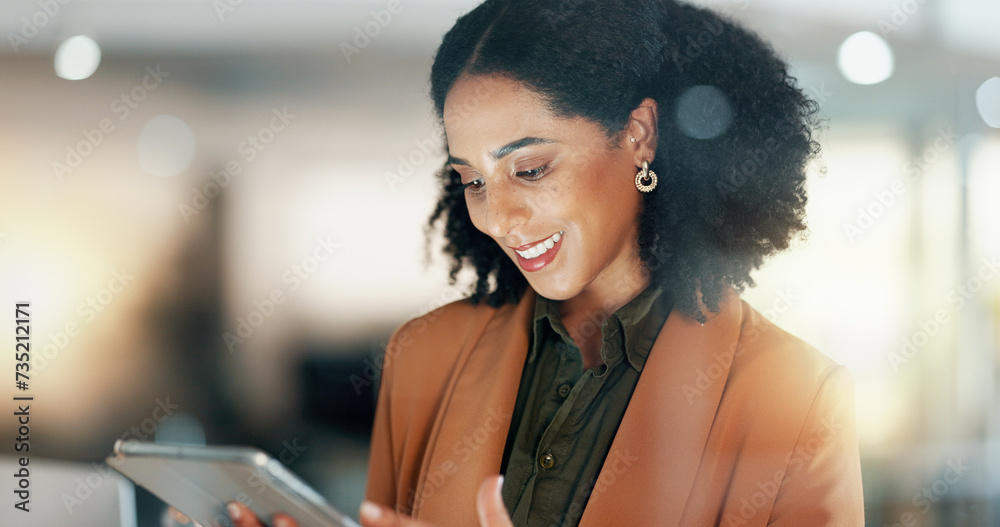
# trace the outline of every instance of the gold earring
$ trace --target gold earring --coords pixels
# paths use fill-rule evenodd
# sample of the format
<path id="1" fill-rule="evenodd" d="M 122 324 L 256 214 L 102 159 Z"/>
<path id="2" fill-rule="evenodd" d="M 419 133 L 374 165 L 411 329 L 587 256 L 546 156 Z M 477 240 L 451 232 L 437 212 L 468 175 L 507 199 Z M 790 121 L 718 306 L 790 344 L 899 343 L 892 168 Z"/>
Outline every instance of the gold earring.
<path id="1" fill-rule="evenodd" d="M 635 183 L 638 190 L 645 193 L 653 190 L 657 184 L 657 178 L 656 173 L 648 169 L 648 161 L 643 161 L 643 168 L 636 174 Z M 649 182 L 644 184 L 642 180 L 652 180 Z"/>

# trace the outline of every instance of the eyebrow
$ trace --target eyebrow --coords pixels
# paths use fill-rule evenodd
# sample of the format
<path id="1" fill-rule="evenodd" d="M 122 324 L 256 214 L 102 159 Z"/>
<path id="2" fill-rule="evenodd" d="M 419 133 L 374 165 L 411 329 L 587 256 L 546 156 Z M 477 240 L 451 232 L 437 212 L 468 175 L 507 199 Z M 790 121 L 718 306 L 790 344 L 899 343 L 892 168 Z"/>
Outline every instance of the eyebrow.
<path id="1" fill-rule="evenodd" d="M 505 145 L 490 154 L 494 160 L 499 160 L 519 149 L 529 146 L 539 144 L 549 144 L 558 142 L 552 139 L 536 137 L 524 137 Z M 457 158 L 449 155 L 448 160 L 449 164 L 457 165 L 472 166 L 469 162 L 461 158 Z"/>

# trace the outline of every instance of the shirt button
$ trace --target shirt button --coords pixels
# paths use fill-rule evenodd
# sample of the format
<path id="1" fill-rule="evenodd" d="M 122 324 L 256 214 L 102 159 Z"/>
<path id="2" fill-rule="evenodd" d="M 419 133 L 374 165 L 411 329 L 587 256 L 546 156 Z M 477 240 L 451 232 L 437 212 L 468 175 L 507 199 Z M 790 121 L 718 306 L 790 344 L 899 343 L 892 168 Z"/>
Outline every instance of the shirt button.
<path id="1" fill-rule="evenodd" d="M 559 396 L 565 398 L 570 393 L 571 389 L 570 385 L 566 384 L 561 384 L 558 388 L 557 392 Z"/>
<path id="2" fill-rule="evenodd" d="M 549 469 L 553 467 L 555 462 L 554 457 L 550 453 L 546 453 L 539 458 L 539 463 L 541 467 L 545 469 Z"/>

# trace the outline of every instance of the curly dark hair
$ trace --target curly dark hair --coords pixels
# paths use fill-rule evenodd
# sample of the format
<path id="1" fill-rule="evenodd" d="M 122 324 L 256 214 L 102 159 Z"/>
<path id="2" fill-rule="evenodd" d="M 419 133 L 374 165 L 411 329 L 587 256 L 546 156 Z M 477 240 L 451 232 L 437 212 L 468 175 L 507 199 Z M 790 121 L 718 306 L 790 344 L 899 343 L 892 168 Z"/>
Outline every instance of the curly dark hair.
<path id="1" fill-rule="evenodd" d="M 638 235 L 639 257 L 652 276 L 674 294 L 675 307 L 702 322 L 707 320 L 698 303 L 697 290 L 706 308 L 716 313 L 724 290 L 730 285 L 740 292 L 755 284 L 750 275 L 767 257 L 787 248 L 795 235 L 805 229 L 805 165 L 820 151 L 813 135 L 818 105 L 803 93 L 784 61 L 760 37 L 713 11 L 669 0 L 488 0 L 458 19 L 437 50 L 431 72 L 431 95 L 440 124 L 447 94 L 460 75 L 500 75 L 519 82 L 541 95 L 556 116 L 587 118 L 599 124 L 615 146 L 629 124 L 631 111 L 647 96 L 659 103 L 657 156 L 649 168 L 661 176 L 655 191 L 644 193 Z M 445 218 L 445 251 L 450 257 L 450 284 L 468 264 L 476 271 L 476 282 L 468 300 L 478 304 L 484 297 L 492 307 L 519 300 L 528 282 L 494 240 L 473 227 L 458 174 L 447 163 L 438 173 L 442 194 L 425 228 L 429 246 L 437 220 Z"/>

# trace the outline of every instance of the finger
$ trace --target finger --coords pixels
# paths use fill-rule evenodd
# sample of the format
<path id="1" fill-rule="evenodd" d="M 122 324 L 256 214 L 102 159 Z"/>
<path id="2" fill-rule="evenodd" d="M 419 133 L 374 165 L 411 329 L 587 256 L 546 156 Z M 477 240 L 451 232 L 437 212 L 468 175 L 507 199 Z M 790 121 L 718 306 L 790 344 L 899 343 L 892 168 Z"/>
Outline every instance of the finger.
<path id="1" fill-rule="evenodd" d="M 393 510 L 366 500 L 361 505 L 359 516 L 363 527 L 434 527 L 427 523 L 415 520 L 404 514 L 400 514 Z"/>
<path id="2" fill-rule="evenodd" d="M 168 511 L 168 516 L 175 522 L 184 525 L 191 523 L 191 520 L 185 515 L 173 507 L 171 506 Z"/>
<path id="3" fill-rule="evenodd" d="M 362 502 L 359 515 L 363 527 L 397 527 L 402 525 L 402 519 L 393 511 L 387 508 L 366 500 Z"/>
<path id="4" fill-rule="evenodd" d="M 514 527 L 503 501 L 502 495 L 503 475 L 487 477 L 481 485 L 477 495 L 477 510 L 479 517 L 481 527 Z"/>
<path id="5" fill-rule="evenodd" d="M 264 527 L 253 511 L 240 502 L 233 501 L 227 504 L 227 510 L 236 527 Z"/>
<path id="6" fill-rule="evenodd" d="M 272 523 L 273 527 L 298 527 L 298 523 L 290 515 L 280 513 L 276 514 L 272 517 Z"/>

